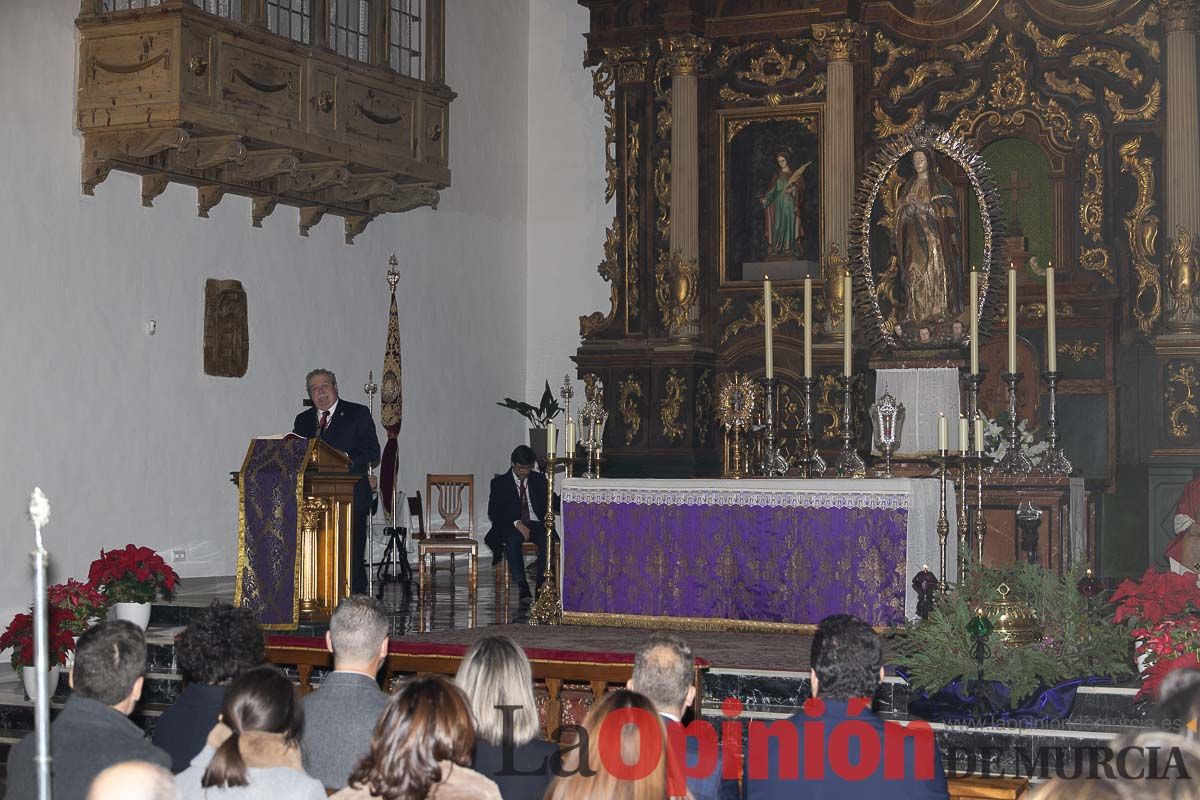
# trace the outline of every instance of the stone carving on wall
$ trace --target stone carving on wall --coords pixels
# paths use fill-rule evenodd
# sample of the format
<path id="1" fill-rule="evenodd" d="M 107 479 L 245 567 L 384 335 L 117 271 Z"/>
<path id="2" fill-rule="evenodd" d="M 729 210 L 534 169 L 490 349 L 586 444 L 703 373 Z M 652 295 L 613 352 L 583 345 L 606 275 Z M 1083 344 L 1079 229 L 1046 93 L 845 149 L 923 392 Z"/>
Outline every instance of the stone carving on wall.
<path id="1" fill-rule="evenodd" d="M 249 342 L 247 295 L 240 281 L 208 279 L 205 286 L 203 349 L 204 374 L 222 377 L 243 377 L 247 371 Z"/>

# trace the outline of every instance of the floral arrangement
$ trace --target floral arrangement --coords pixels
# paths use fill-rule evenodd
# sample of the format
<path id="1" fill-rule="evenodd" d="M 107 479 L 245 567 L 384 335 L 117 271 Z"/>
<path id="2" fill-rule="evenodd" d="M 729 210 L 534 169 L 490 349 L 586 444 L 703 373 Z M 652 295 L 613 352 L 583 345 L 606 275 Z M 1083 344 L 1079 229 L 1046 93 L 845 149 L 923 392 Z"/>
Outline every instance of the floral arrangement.
<path id="1" fill-rule="evenodd" d="M 70 628 L 75 635 L 81 635 L 90 625 L 90 620 L 95 617 L 103 620 L 107 612 L 107 603 L 104 595 L 93 583 L 83 583 L 74 579 L 69 579 L 64 583 L 51 586 L 48 591 L 48 602 L 51 607 L 69 612 L 71 616 Z"/>
<path id="2" fill-rule="evenodd" d="M 1158 571 L 1151 566 L 1139 581 L 1126 580 L 1119 584 L 1111 599 L 1118 604 L 1114 616 L 1116 623 L 1132 622 L 1135 626 L 1131 632 L 1136 642 L 1135 652 L 1140 676 L 1143 683 L 1138 699 L 1156 696 L 1163 678 L 1171 671 L 1181 668 L 1200 668 L 1200 591 L 1195 574 L 1180 574 Z"/>
<path id="3" fill-rule="evenodd" d="M 144 603 L 153 602 L 160 593 L 166 598 L 170 599 L 179 580 L 178 574 L 152 549 L 129 544 L 123 550 L 101 551 L 100 557 L 92 562 L 89 571 L 89 583 L 100 588 L 109 604 L 121 602 Z"/>
<path id="4" fill-rule="evenodd" d="M 959 678 L 974 679 L 979 667 L 974 657 L 973 644 L 968 628 L 979 605 L 996 597 L 996 587 L 1003 582 L 1011 586 L 1010 598 L 1023 600 L 1036 611 L 1044 638 L 1033 646 L 1009 647 L 994 638 L 983 664 L 984 679 L 1007 685 L 1014 708 L 1042 688 L 1076 678 L 1093 676 L 1124 677 L 1131 674 L 1129 624 L 1112 624 L 1110 615 L 1099 600 L 1089 599 L 1076 587 L 1084 574 L 1078 566 L 1062 577 L 1037 565 L 1022 564 L 1000 569 L 969 567 L 964 582 L 937 603 L 927 619 L 910 623 L 892 642 L 895 662 L 907 671 L 909 681 L 916 689 L 934 693 Z"/>
<path id="5" fill-rule="evenodd" d="M 1004 412 L 995 420 L 985 418 L 984 442 L 985 442 L 984 454 L 996 462 L 1002 461 L 1009 447 L 1007 438 L 1008 412 Z M 1034 467 L 1039 467 L 1049 451 L 1049 443 L 1045 441 L 1036 441 L 1033 431 L 1031 431 L 1027 420 L 1021 419 L 1017 428 L 1022 449 Z"/>
<path id="6" fill-rule="evenodd" d="M 34 651 L 33 618 L 32 613 L 20 613 L 15 615 L 8 627 L 0 637 L 0 650 L 12 648 L 11 663 L 15 671 L 22 667 L 34 665 Z M 67 655 L 75 649 L 75 636 L 71 626 L 73 618 L 70 612 L 60 608 L 52 607 L 49 610 L 49 655 L 51 664 L 66 665 Z"/>

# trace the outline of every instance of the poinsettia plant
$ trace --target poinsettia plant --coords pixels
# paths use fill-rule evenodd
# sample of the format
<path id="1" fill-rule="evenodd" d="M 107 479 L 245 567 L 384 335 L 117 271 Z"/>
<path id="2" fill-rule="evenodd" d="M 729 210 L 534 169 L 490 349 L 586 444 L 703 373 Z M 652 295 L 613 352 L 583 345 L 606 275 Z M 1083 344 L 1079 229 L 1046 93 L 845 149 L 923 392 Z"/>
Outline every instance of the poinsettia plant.
<path id="1" fill-rule="evenodd" d="M 1156 696 L 1162 679 L 1170 672 L 1180 668 L 1197 668 L 1200 664 L 1200 591 L 1195 574 L 1180 574 L 1158 571 L 1152 567 L 1137 581 L 1127 580 L 1119 584 L 1112 597 L 1117 606 L 1114 616 L 1116 623 L 1131 620 L 1136 624 L 1131 633 L 1136 643 L 1135 652 L 1142 684 L 1138 699 Z"/>
<path id="2" fill-rule="evenodd" d="M 160 594 L 167 599 L 171 597 L 179 580 L 178 574 L 152 549 L 129 544 L 122 550 L 102 551 L 99 558 L 92 562 L 89 571 L 89 582 L 100 588 L 109 604 L 121 602 L 138 603 L 153 602 Z"/>
<path id="3" fill-rule="evenodd" d="M 15 615 L 8 627 L 0 637 L 0 650 L 12 648 L 11 661 L 14 670 L 18 670 L 22 667 L 34 665 L 33 613 L 20 613 Z M 49 612 L 49 655 L 51 664 L 65 665 L 67 656 L 75 647 L 75 637 L 70 625 L 72 618 L 70 612 L 59 608 L 50 607 Z"/>
<path id="4" fill-rule="evenodd" d="M 67 611 L 71 616 L 70 628 L 75 635 L 81 635 L 90 625 L 90 620 L 95 617 L 102 621 L 107 614 L 107 602 L 104 594 L 92 583 L 84 583 L 74 579 L 69 579 L 64 583 L 51 586 L 48 591 L 49 606 Z"/>

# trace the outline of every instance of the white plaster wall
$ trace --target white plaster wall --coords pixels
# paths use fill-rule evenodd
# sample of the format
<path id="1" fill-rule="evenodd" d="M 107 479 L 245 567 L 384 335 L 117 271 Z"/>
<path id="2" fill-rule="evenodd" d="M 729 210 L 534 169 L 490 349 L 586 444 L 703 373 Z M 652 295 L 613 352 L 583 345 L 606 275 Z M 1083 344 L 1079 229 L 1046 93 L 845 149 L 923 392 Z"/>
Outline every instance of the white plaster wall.
<path id="1" fill-rule="evenodd" d="M 72 130 L 77 0 L 4 0 L 0 14 L 0 447 L 0 610 L 10 611 L 29 603 L 31 531 L 23 511 L 35 483 L 47 492 L 54 512 L 47 533 L 55 580 L 84 574 L 100 548 L 135 542 L 163 550 L 185 545 L 189 560 L 177 565 L 183 575 L 230 575 L 236 550 L 236 491 L 228 479 L 253 435 L 286 431 L 300 408 L 305 371 L 319 364 L 338 372 L 343 396 L 360 402 L 367 370 L 381 371 L 387 319 L 386 256 L 396 250 L 403 275 L 399 289 L 404 363 L 405 421 L 400 440 L 403 486 L 415 491 L 428 471 L 473 472 L 482 484 L 477 506 L 486 505 L 486 482 L 523 433 L 520 420 L 492 402 L 526 386 L 526 221 L 529 19 L 528 0 L 450 1 L 447 11 L 447 81 L 459 95 L 451 108 L 453 186 L 443 194 L 441 208 L 384 217 L 371 224 L 352 247 L 343 244 L 340 219 L 327 217 L 306 239 L 296 235 L 296 210 L 282 207 L 258 231 L 249 225 L 249 200 L 228 196 L 205 221 L 196 217 L 194 191 L 174 185 L 148 209 L 140 207 L 138 179 L 116 172 L 88 199 L 79 193 L 80 137 Z M 207 277 L 241 279 L 249 295 L 250 367 L 243 379 L 208 378 L 202 371 L 203 284 Z M 600 250 L 588 245 L 579 258 L 593 262 Z M 150 317 L 159 324 L 152 338 L 142 328 Z"/>
<path id="2" fill-rule="evenodd" d="M 603 255 L 605 226 L 612 223 L 613 211 L 604 204 L 604 118 L 602 102 L 593 95 L 591 73 L 582 66 L 589 11 L 572 0 L 531 0 L 528 94 L 529 98 L 528 261 L 529 265 L 526 400 L 536 403 L 547 379 L 557 396 L 564 374 L 576 375 L 572 357 L 580 344 L 578 317 L 609 308 L 609 286 L 595 270 Z M 582 385 L 575 381 L 576 399 L 582 401 Z"/>

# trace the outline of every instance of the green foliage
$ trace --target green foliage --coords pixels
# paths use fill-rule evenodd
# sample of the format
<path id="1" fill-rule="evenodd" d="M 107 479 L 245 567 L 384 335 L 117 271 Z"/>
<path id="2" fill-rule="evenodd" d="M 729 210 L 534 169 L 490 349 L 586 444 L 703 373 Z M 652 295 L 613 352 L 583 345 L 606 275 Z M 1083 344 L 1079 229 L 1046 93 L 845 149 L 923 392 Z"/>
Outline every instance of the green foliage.
<path id="1" fill-rule="evenodd" d="M 496 404 L 517 412 L 527 419 L 533 427 L 544 427 L 548 421 L 558 416 L 562 409 L 554 397 L 547 380 L 539 405 L 535 406 L 512 398 L 507 398 Z"/>
<path id="2" fill-rule="evenodd" d="M 1096 675 L 1119 679 L 1132 674 L 1130 625 L 1112 623 L 1112 608 L 1096 598 L 1089 613 L 1088 601 L 1075 587 L 1084 572 L 1077 567 L 1061 579 L 1039 566 L 1023 564 L 1003 569 L 969 568 L 964 583 L 939 602 L 927 620 L 912 622 L 892 640 L 893 661 L 907 670 L 910 683 L 916 688 L 933 693 L 957 678 L 975 679 L 978 667 L 972 654 L 972 643 L 966 627 L 980 604 L 998 599 L 996 589 L 1003 581 L 1011 588 L 1009 599 L 1023 600 L 1036 610 L 1044 635 L 1040 642 L 1022 646 L 1008 646 L 993 635 L 989 641 L 991 653 L 983 662 L 983 677 L 1009 686 L 1014 707 L 1042 686 L 1051 686 L 1074 678 Z"/>

